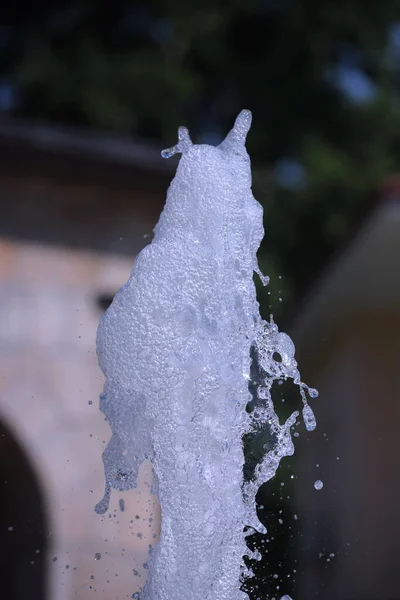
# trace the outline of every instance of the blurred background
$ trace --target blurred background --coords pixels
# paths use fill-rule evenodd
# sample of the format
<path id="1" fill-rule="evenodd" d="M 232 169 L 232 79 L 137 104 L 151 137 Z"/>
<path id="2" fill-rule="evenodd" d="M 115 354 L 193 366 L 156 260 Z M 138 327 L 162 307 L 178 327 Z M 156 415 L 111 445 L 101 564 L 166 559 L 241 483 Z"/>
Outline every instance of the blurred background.
<path id="1" fill-rule="evenodd" d="M 195 141 L 215 144 L 223 138 L 241 108 L 253 110 L 253 126 L 247 143 L 253 164 L 253 192 L 264 207 L 266 236 L 258 257 L 263 271 L 271 276 L 271 284 L 258 292 L 264 317 L 273 312 L 279 325 L 293 336 L 304 381 L 321 391 L 313 405 L 319 429 L 308 435 L 301 425 L 296 431 L 296 455 L 284 461 L 275 479 L 259 491 L 259 511 L 270 532 L 262 539 L 253 539 L 264 557 L 254 567 L 258 583 L 247 584 L 251 600 L 280 598 L 285 592 L 298 600 L 391 600 L 400 599 L 400 517 L 399 439 L 400 297 L 400 0 L 295 0 L 165 1 L 38 0 L 31 5 L 17 0 L 0 6 L 0 596 L 6 600 L 117 600 L 131 597 L 144 577 L 148 545 L 157 541 L 147 519 L 158 511 L 150 489 L 150 472 L 143 470 L 141 491 L 114 495 L 109 513 L 102 519 L 93 512 L 104 488 L 101 454 L 110 432 L 97 407 L 103 381 L 95 357 L 95 334 L 99 318 L 131 271 L 135 255 L 149 242 L 177 162 L 161 160 L 160 149 L 176 144 L 178 125 L 187 124 Z M 300 399 L 284 385 L 274 393 L 282 418 Z M 248 458 L 256 454 L 260 439 L 247 448 Z M 324 484 L 320 491 L 313 486 L 319 478 Z"/>

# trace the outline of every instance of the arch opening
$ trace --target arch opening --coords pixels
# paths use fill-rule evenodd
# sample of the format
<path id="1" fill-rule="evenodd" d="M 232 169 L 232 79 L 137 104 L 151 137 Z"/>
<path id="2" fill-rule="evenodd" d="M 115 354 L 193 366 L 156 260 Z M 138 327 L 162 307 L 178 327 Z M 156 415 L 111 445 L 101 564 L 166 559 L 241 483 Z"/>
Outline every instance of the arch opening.
<path id="1" fill-rule="evenodd" d="M 40 484 L 26 453 L 9 429 L 0 420 L 0 548 L 1 596 L 10 600 L 46 600 L 46 534 L 44 502 Z"/>

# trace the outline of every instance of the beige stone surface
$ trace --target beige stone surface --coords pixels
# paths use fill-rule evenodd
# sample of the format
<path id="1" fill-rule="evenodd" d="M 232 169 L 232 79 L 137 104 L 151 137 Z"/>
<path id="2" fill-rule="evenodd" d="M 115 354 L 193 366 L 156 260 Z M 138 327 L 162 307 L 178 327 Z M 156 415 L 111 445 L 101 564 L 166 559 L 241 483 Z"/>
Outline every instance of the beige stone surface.
<path id="1" fill-rule="evenodd" d="M 149 544 L 155 544 L 159 530 L 159 509 L 156 499 L 151 493 L 151 467 L 144 465 L 140 475 L 138 489 L 123 493 L 113 493 L 109 512 L 103 517 L 94 513 L 94 506 L 101 499 L 104 489 L 104 477 L 101 455 L 111 431 L 98 409 L 98 397 L 103 385 L 103 377 L 97 365 L 95 346 L 96 331 L 101 312 L 96 299 L 99 294 L 113 294 L 128 278 L 134 260 L 111 255 L 49 247 L 0 239 L 0 419 L 10 430 L 31 461 L 43 493 L 46 512 L 46 526 L 50 547 L 47 559 L 49 600 L 91 600 L 116 600 L 129 597 L 143 584 L 146 570 L 142 565 L 146 562 Z M 124 512 L 120 510 L 120 500 L 124 500 Z M 99 552 L 102 559 L 94 559 Z"/>
<path id="2" fill-rule="evenodd" d="M 399 527 L 397 499 L 400 495 L 397 444 L 400 413 L 400 384 L 398 374 L 400 351 L 400 310 L 386 311 L 361 311 L 342 321 L 332 334 L 321 341 L 315 336 L 318 349 L 315 355 L 300 357 L 302 369 L 307 371 L 306 379 L 320 391 L 320 397 L 314 406 L 318 425 L 305 444 L 296 449 L 295 461 L 302 484 L 296 487 L 296 495 L 303 538 L 307 540 L 309 561 L 303 581 L 305 597 L 311 596 L 323 580 L 327 589 L 337 590 L 338 597 L 361 598 L 397 598 L 398 586 L 394 574 L 396 568 Z M 320 554 L 335 553 L 335 568 L 328 569 Z M 324 489 L 317 493 L 313 488 L 313 483 L 318 477 L 324 481 Z M 316 521 L 320 529 L 324 526 L 323 535 L 314 535 Z M 366 571 L 374 576 L 365 577 Z"/>

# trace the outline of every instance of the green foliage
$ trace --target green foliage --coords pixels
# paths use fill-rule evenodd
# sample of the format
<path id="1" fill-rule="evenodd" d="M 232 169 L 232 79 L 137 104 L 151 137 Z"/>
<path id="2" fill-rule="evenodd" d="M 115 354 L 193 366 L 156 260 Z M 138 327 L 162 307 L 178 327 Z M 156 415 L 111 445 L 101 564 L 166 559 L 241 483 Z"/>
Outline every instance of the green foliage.
<path id="1" fill-rule="evenodd" d="M 193 136 L 226 130 L 237 112 L 244 107 L 253 109 L 255 122 L 249 142 L 255 168 L 255 194 L 264 204 L 268 236 L 259 256 L 274 280 L 282 275 L 269 296 L 264 295 L 267 313 L 270 303 L 275 312 L 295 299 L 349 229 L 358 210 L 387 175 L 396 171 L 400 155 L 399 48 L 389 36 L 400 17 L 400 0 L 382 0 L 378 3 L 356 0 L 232 0 L 228 2 L 204 0 L 154 0 L 145 2 L 84 0 L 50 2 L 39 0 L 30 8 L 18 0 L 0 8 L 2 54 L 0 60 L 0 76 L 16 87 L 20 101 L 13 112 L 36 118 L 80 124 L 153 138 L 165 147 L 175 140 L 177 126 L 184 123 L 192 128 Z M 303 168 L 304 180 L 290 184 L 275 177 L 276 167 L 287 158 Z M 279 303 L 279 289 L 284 301 Z"/>

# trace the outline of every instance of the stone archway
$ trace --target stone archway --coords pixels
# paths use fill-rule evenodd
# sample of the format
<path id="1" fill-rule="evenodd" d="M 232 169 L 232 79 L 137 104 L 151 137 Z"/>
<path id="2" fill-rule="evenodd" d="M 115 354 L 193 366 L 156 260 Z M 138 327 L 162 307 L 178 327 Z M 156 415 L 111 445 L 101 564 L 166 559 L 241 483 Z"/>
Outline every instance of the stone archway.
<path id="1" fill-rule="evenodd" d="M 1 596 L 10 600 L 46 600 L 46 525 L 42 494 L 39 482 L 33 470 L 28 457 L 8 428 L 0 421 L 0 548 Z"/>

